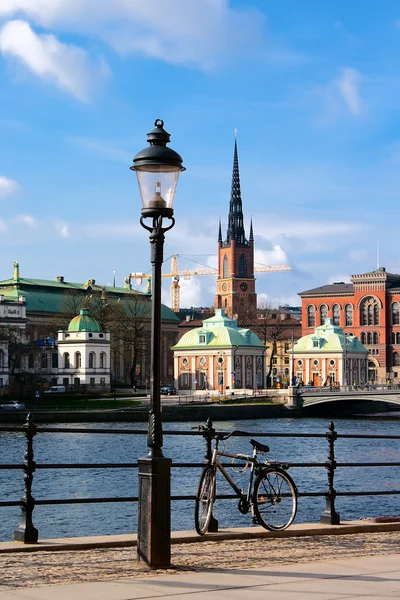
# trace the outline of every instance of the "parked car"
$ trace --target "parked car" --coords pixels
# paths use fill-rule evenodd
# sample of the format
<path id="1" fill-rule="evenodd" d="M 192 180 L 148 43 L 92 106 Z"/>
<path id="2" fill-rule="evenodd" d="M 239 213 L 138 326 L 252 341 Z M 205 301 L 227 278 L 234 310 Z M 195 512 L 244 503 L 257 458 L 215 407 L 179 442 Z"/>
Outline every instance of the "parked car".
<path id="1" fill-rule="evenodd" d="M 2 404 L 1 403 L 0 408 L 4 410 L 24 410 L 26 407 L 24 403 L 17 401 L 13 401 L 8 403 Z"/>
<path id="2" fill-rule="evenodd" d="M 160 390 L 161 394 L 170 395 L 176 395 L 177 393 L 176 389 L 172 386 L 162 386 Z"/>
<path id="3" fill-rule="evenodd" d="M 62 385 L 54 385 L 56 386 L 51 386 L 48 390 L 44 392 L 45 394 L 54 393 L 65 393 L 66 391 L 66 387 Z"/>

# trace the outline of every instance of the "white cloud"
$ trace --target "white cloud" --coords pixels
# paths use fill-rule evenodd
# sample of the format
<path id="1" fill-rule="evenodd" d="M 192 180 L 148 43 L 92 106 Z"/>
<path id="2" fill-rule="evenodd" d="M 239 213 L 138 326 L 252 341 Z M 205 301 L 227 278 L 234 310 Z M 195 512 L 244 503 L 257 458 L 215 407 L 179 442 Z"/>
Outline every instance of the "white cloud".
<path id="1" fill-rule="evenodd" d="M 11 196 L 20 191 L 20 186 L 16 181 L 11 179 L 4 176 L 0 176 L 0 199 L 6 198 Z"/>
<path id="2" fill-rule="evenodd" d="M 332 238 L 338 240 L 338 244 L 342 242 L 338 237 L 340 235 L 358 232 L 368 229 L 368 225 L 364 223 L 349 221 L 336 221 L 325 219 L 320 221 L 316 220 L 312 220 L 290 219 L 290 216 L 283 219 L 279 217 L 270 216 L 266 222 L 261 215 L 253 219 L 257 224 L 256 235 L 259 235 L 269 240 L 277 240 L 282 236 L 285 238 L 294 238 L 303 240 L 307 242 L 313 239 L 321 239 L 325 242 L 328 237 L 332 243 Z"/>
<path id="3" fill-rule="evenodd" d="M 364 103 L 361 98 L 360 87 L 363 77 L 357 70 L 349 67 L 342 67 L 331 81 L 322 86 L 316 86 L 313 90 L 313 94 L 319 102 L 323 104 L 323 114 L 319 116 L 318 121 L 323 125 L 328 125 L 347 114 L 357 117 L 363 116 L 366 112 Z"/>
<path id="4" fill-rule="evenodd" d="M 354 249 L 350 250 L 349 255 L 350 260 L 355 261 L 365 261 L 367 260 L 369 256 L 369 252 L 365 250 L 359 249 Z"/>
<path id="5" fill-rule="evenodd" d="M 67 91 L 82 101 L 87 101 L 95 82 L 94 70 L 90 64 L 85 51 L 75 46 L 61 43 L 53 34 L 37 35 L 26 21 L 14 20 L 5 24 L 0 32 L 0 50 L 5 56 L 15 58 L 39 78 L 52 83 L 58 87 Z M 105 65 L 101 65 L 98 73 L 105 74 Z"/>
<path id="6" fill-rule="evenodd" d="M 330 276 L 327 280 L 327 284 L 339 283 L 340 282 L 346 283 L 350 283 L 350 276 L 352 275 L 346 274 L 335 274 Z"/>
<path id="7" fill-rule="evenodd" d="M 14 218 L 15 222 L 24 224 L 33 229 L 37 229 L 39 223 L 35 218 L 30 215 L 26 214 L 22 215 L 19 215 Z"/>
<path id="8" fill-rule="evenodd" d="M 267 250 L 255 249 L 254 254 L 254 260 L 256 264 L 255 266 L 265 265 L 269 266 L 278 265 L 283 265 L 289 263 L 288 258 L 286 252 L 282 249 L 280 245 L 274 245 L 272 250 Z"/>
<path id="9" fill-rule="evenodd" d="M 345 67 L 342 68 L 339 76 L 336 81 L 339 92 L 347 107 L 350 113 L 356 116 L 360 116 L 363 112 L 359 89 L 361 78 L 361 74 L 354 69 Z"/>
<path id="10" fill-rule="evenodd" d="M 68 141 L 85 152 L 101 159 L 106 159 L 127 165 L 132 160 L 132 152 L 127 150 L 125 151 L 118 147 L 106 141 L 100 139 L 84 137 L 74 137 L 72 136 L 67 138 Z"/>
<path id="11" fill-rule="evenodd" d="M 5 233 L 9 230 L 8 229 L 6 222 L 4 220 L 0 219 L 0 233 Z"/>
<path id="12" fill-rule="evenodd" d="M 261 30 L 264 18 L 262 13 L 253 8 L 232 9 L 228 0 L 153 0 L 146 2 L 139 0 L 97 0 L 94 7 L 94 0 L 1 0 L 0 16 L 10 18 L 24 16 L 39 26 L 49 30 L 96 36 L 122 54 L 138 54 L 177 64 L 185 64 L 207 69 L 234 53 L 253 52 L 261 38 Z"/>
<path id="13" fill-rule="evenodd" d="M 69 228 L 68 224 L 65 222 L 59 221 L 55 221 L 54 224 L 54 228 L 56 232 L 60 235 L 60 237 L 66 238 L 70 237 Z"/>

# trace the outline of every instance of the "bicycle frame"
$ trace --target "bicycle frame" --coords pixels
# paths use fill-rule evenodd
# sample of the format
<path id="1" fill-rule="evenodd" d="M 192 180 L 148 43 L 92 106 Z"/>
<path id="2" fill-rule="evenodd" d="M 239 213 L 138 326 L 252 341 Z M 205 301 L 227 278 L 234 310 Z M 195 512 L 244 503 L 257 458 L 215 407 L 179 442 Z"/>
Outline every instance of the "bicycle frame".
<path id="1" fill-rule="evenodd" d="M 249 508 L 251 504 L 251 495 L 255 468 L 259 465 L 256 455 L 256 449 L 254 448 L 252 457 L 244 454 L 231 453 L 220 451 L 217 446 L 213 451 L 212 459 L 210 463 L 213 467 L 218 469 L 235 492 L 238 497 Z M 248 489 L 246 494 L 239 488 L 218 459 L 219 456 L 230 458 L 236 458 L 244 460 L 251 464 L 250 475 Z"/>

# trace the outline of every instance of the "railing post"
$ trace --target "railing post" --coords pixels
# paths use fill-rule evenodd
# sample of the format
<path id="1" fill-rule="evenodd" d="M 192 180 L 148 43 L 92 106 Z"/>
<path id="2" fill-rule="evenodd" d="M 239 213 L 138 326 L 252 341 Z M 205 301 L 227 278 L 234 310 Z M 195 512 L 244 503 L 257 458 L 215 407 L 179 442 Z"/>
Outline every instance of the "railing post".
<path id="1" fill-rule="evenodd" d="M 34 507 L 34 499 L 31 493 L 33 477 L 36 464 L 34 460 L 33 445 L 33 439 L 36 434 L 37 427 L 33 421 L 32 413 L 28 413 L 24 427 L 26 439 L 26 446 L 24 456 L 24 488 L 25 492 L 24 496 L 21 500 L 21 522 L 14 532 L 14 540 L 26 543 L 36 543 L 38 540 L 38 531 L 34 526 L 32 520 L 32 515 Z"/>
<path id="2" fill-rule="evenodd" d="M 320 515 L 320 522 L 327 524 L 336 525 L 340 524 L 340 515 L 335 510 L 335 505 L 336 491 L 333 484 L 334 482 L 334 475 L 337 464 L 335 459 L 334 446 L 337 437 L 337 433 L 335 430 L 333 421 L 329 424 L 329 429 L 325 436 L 328 440 L 329 448 L 328 460 L 326 463 L 326 467 L 328 474 L 328 488 L 325 493 L 326 505 L 324 512 Z"/>
<path id="3" fill-rule="evenodd" d="M 206 441 L 206 452 L 204 457 L 207 462 L 211 461 L 212 455 L 212 439 L 215 433 L 215 429 L 213 427 L 213 422 L 209 416 L 206 423 L 207 429 L 203 431 L 203 436 Z M 208 528 L 208 532 L 213 533 L 218 532 L 218 521 L 212 513 Z"/>

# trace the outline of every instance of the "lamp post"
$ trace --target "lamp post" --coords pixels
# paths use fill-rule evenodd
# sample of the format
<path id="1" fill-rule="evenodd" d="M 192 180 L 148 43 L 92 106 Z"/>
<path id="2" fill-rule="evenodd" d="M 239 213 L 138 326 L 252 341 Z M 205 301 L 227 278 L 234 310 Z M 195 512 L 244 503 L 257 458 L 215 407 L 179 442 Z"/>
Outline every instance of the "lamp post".
<path id="1" fill-rule="evenodd" d="M 224 360 L 223 355 L 224 357 L 225 353 L 226 352 L 220 351 L 217 352 L 218 357 L 217 362 L 219 367 L 218 376 L 219 380 L 218 382 L 220 386 L 220 392 L 221 396 L 223 395 L 224 375 L 224 371 L 223 366 Z"/>
<path id="2" fill-rule="evenodd" d="M 294 359 L 294 333 L 292 330 L 291 343 L 291 360 L 290 379 L 290 385 L 293 386 L 295 385 L 295 378 Z"/>
<path id="3" fill-rule="evenodd" d="M 170 134 L 164 130 L 164 122 L 159 118 L 154 123 L 155 127 L 147 136 L 148 146 L 134 157 L 131 169 L 136 172 L 142 201 L 142 207 L 140 223 L 150 234 L 152 273 L 151 344 L 150 379 L 150 405 L 147 442 L 148 448 L 148 457 L 139 459 L 138 539 L 137 547 L 138 560 L 146 562 L 151 568 L 165 568 L 170 566 L 171 557 L 170 496 L 170 471 L 172 460 L 163 456 L 162 422 L 160 393 L 161 335 L 161 270 L 163 259 L 164 233 L 174 226 L 173 203 L 180 172 L 184 170 L 181 156 L 166 145 L 170 142 Z M 144 223 L 147 217 L 153 221 L 150 227 Z M 167 227 L 163 227 L 163 219 L 169 219 L 170 223 Z"/>

